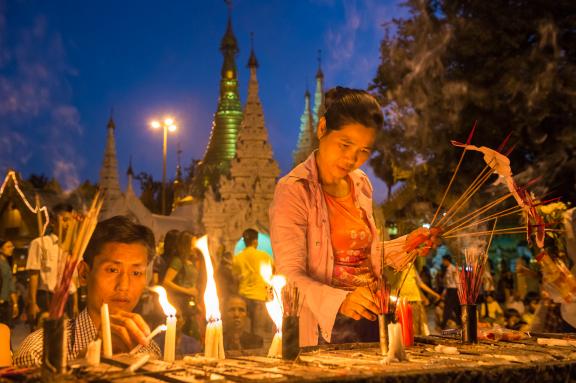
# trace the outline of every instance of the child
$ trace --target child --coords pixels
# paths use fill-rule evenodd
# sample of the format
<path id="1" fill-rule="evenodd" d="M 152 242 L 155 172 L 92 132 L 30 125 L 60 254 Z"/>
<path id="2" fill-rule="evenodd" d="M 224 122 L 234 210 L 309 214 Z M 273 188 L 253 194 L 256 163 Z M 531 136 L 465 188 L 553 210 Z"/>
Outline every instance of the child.
<path id="1" fill-rule="evenodd" d="M 502 317 L 504 313 L 498 302 L 495 299 L 493 293 L 486 293 L 486 301 L 481 305 L 480 310 L 480 321 L 492 323 L 501 321 Z"/>
<path id="2" fill-rule="evenodd" d="M 505 315 L 505 327 L 508 329 L 520 331 L 526 331 L 526 326 L 527 326 L 526 322 L 522 321 L 520 313 L 514 309 L 507 309 Z"/>

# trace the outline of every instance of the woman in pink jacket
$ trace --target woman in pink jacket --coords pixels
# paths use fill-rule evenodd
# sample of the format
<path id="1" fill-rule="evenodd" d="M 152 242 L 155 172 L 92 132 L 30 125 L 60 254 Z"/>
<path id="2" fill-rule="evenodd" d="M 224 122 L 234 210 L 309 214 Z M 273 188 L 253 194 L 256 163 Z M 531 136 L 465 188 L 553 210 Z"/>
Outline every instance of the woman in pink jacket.
<path id="1" fill-rule="evenodd" d="M 365 91 L 338 87 L 327 92 L 324 116 L 320 118 L 317 129 L 319 148 L 278 182 L 270 212 L 272 244 L 278 272 L 296 284 L 304 295 L 304 303 L 300 318 L 300 346 L 315 345 L 323 341 L 333 343 L 378 341 L 377 309 L 367 286 L 374 278 L 373 270 L 381 270 L 377 248 L 378 238 L 372 210 L 372 187 L 368 178 L 359 168 L 370 156 L 377 134 L 383 123 L 381 108 L 376 99 Z M 392 242 L 402 246 L 406 238 L 402 237 Z"/>

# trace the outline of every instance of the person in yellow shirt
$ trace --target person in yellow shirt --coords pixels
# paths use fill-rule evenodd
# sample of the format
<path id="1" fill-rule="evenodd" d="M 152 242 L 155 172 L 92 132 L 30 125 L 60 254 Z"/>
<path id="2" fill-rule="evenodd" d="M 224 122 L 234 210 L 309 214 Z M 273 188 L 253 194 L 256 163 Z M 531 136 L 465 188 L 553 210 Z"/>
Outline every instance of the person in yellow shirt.
<path id="1" fill-rule="evenodd" d="M 261 265 L 269 265 L 273 266 L 273 261 L 269 254 L 257 249 L 258 243 L 258 232 L 250 228 L 243 231 L 243 239 L 246 246 L 244 250 L 234 256 L 232 268 L 233 273 L 239 284 L 239 294 L 246 299 L 248 313 L 250 317 L 251 327 L 251 332 L 266 338 L 272 331 L 272 322 L 266 310 L 265 303 L 268 297 L 268 286 L 260 274 Z"/>
<path id="2" fill-rule="evenodd" d="M 423 282 L 417 272 L 415 266 L 411 266 L 407 270 L 403 272 L 402 279 L 404 283 L 398 297 L 405 298 L 412 308 L 413 318 L 413 327 L 414 335 L 429 335 L 428 321 L 425 307 L 429 302 L 428 300 L 421 290 L 423 290 L 434 297 L 437 302 L 442 297 Z"/>

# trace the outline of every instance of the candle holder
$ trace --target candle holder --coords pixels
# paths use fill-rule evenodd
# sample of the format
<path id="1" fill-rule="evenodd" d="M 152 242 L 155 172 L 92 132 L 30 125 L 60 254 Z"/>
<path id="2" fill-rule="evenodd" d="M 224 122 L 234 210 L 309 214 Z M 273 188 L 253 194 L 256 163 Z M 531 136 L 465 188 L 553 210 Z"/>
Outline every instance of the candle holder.
<path id="1" fill-rule="evenodd" d="M 299 345 L 299 317 L 295 316 L 287 316 L 283 318 L 282 329 L 282 358 L 288 360 L 295 360 L 298 355 L 300 350 Z"/>
<path id="2" fill-rule="evenodd" d="M 477 304 L 466 304 L 462 306 L 462 339 L 463 343 L 472 344 L 478 343 L 477 330 Z"/>
<path id="3" fill-rule="evenodd" d="M 65 374 L 67 371 L 67 347 L 65 323 L 65 319 L 63 317 L 56 319 L 48 318 L 43 321 L 43 351 L 42 376 L 45 381 L 59 381 L 58 376 Z"/>

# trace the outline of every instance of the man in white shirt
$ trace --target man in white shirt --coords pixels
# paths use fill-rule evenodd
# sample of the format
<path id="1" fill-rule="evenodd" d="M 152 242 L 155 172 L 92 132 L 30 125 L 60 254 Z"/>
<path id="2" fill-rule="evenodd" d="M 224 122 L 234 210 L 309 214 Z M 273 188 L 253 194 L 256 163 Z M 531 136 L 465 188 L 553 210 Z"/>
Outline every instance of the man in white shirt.
<path id="1" fill-rule="evenodd" d="M 60 219 L 64 225 L 68 220 L 72 218 L 72 208 L 70 205 L 60 204 L 54 207 L 51 217 L 51 225 L 54 233 L 36 238 L 31 242 L 29 247 L 26 268 L 29 271 L 30 279 L 28 299 L 28 314 L 31 327 L 35 328 L 39 317 L 43 312 L 47 312 L 52 297 L 66 261 L 66 256 L 63 252 L 60 247 L 59 239 L 54 232 L 58 232 L 58 227 Z M 75 317 L 78 313 L 78 302 L 76 292 L 75 275 L 71 284 L 69 292 L 70 296 L 67 305 L 67 314 L 71 317 Z"/>
<path id="2" fill-rule="evenodd" d="M 444 276 L 444 290 L 443 294 L 444 302 L 444 307 L 443 318 L 441 327 L 446 329 L 447 321 L 452 320 L 460 327 L 462 323 L 461 318 L 461 308 L 457 292 L 458 274 L 456 267 L 452 263 L 452 259 L 450 255 L 446 254 L 442 258 L 442 263 L 446 270 Z"/>

